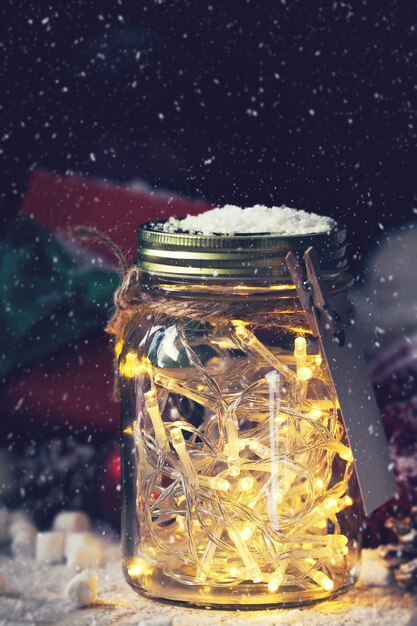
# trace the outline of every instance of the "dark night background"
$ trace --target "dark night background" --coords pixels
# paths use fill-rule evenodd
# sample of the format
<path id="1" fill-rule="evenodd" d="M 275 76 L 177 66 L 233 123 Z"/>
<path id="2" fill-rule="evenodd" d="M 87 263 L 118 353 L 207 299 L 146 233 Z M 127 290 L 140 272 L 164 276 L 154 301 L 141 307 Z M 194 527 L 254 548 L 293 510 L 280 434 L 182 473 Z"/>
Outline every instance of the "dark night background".
<path id="1" fill-rule="evenodd" d="M 414 298 L 417 197 L 416 181 L 417 7 L 415 1 L 216 0 L 187 2 L 177 0 L 61 2 L 0 0 L 0 327 L 0 435 L 8 449 L 0 449 L 0 484 L 11 486 L 4 502 L 12 507 L 28 506 L 40 525 L 47 525 L 62 505 L 96 511 L 98 493 L 103 500 L 102 512 L 118 522 L 118 450 L 112 447 L 118 423 L 118 405 L 111 402 L 113 362 L 104 330 L 118 278 L 114 272 L 89 267 L 92 278 L 77 272 L 63 242 L 26 215 L 17 218 L 33 170 L 89 179 L 120 183 L 143 180 L 153 188 L 218 205 L 285 205 L 329 215 L 348 226 L 352 267 L 369 281 L 361 303 L 368 350 L 384 347 L 391 340 L 404 340 L 396 354 L 373 377 L 390 442 L 399 442 L 394 454 L 412 459 L 417 452 L 416 383 L 417 362 L 415 358 L 417 306 Z M 95 216 L 106 214 L 107 233 L 144 220 L 134 204 L 128 221 L 124 212 L 101 204 Z M 373 271 L 368 252 L 378 249 L 390 228 L 406 225 L 404 239 L 398 238 Z M 72 212 L 73 197 L 49 196 L 52 232 L 62 229 L 64 212 Z M 26 485 L 27 462 L 32 476 L 51 470 L 49 483 Z M 417 502 L 417 471 L 412 483 L 403 482 L 411 504 Z M 86 477 L 84 449 L 78 443 L 87 441 L 91 478 Z M 80 500 L 70 480 L 87 485 Z M 383 537 L 379 522 L 372 531 L 374 544 Z M 61 476 L 56 470 L 56 459 L 68 459 Z M 50 501 L 52 484 L 58 485 L 56 500 Z M 170 210 L 163 196 L 157 196 L 165 209 Z M 5 481 L 4 468 L 15 473 Z M 76 453 L 76 472 L 69 469 Z"/>
<path id="2" fill-rule="evenodd" d="M 2 106 L 1 176 L 2 210 L 5 215 L 15 212 L 25 188 L 28 169 L 39 165 L 59 173 L 75 173 L 117 181 L 145 178 L 154 188 L 165 188 L 215 203 L 263 204 L 285 204 L 330 215 L 348 224 L 354 251 L 365 251 L 384 228 L 413 218 L 417 205 L 415 182 L 416 96 L 416 2 L 388 2 L 376 0 L 314 2 L 307 0 L 185 2 L 181 1 L 41 2 L 1 2 Z"/>

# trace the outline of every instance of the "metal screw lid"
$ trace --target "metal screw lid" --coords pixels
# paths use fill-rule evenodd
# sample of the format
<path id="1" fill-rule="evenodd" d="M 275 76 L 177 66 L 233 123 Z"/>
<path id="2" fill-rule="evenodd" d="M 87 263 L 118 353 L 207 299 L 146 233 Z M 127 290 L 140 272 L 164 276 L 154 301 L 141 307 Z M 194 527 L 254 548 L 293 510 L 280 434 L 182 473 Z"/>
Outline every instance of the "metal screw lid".
<path id="1" fill-rule="evenodd" d="M 346 257 L 346 227 L 337 224 L 328 232 L 297 236 L 279 236 L 268 233 L 224 235 L 205 235 L 180 231 L 171 233 L 163 230 L 163 222 L 149 222 L 138 227 L 138 264 L 142 270 L 157 276 L 182 280 L 260 282 L 268 283 L 289 281 L 289 274 L 284 260 L 288 251 L 292 250 L 298 259 L 302 260 L 304 252 L 309 246 L 313 246 L 318 257 L 323 276 L 336 287 L 346 287 L 352 280 Z"/>

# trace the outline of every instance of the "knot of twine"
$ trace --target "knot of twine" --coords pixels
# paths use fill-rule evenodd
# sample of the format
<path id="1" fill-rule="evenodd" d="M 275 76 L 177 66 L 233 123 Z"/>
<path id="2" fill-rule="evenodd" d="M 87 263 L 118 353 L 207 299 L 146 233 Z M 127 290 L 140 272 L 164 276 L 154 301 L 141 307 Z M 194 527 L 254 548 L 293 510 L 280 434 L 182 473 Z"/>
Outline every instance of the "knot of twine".
<path id="1" fill-rule="evenodd" d="M 138 266 L 134 265 L 127 269 L 122 276 L 122 281 L 120 285 L 116 290 L 114 296 L 114 303 L 116 310 L 125 310 L 135 306 L 141 303 L 144 293 L 141 289 L 142 277 L 142 271 Z"/>

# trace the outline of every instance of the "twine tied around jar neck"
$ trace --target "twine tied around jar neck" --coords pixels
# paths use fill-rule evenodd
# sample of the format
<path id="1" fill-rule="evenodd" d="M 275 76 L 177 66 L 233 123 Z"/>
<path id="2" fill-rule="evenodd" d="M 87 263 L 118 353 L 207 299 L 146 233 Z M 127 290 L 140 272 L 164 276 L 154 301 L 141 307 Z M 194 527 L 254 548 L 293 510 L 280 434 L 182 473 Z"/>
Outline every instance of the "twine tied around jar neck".
<path id="1" fill-rule="evenodd" d="M 259 320 L 259 315 L 264 315 L 271 324 L 277 313 L 277 298 L 267 298 L 257 301 L 249 296 L 225 302 L 221 301 L 202 299 L 181 299 L 165 295 L 160 292 L 154 293 L 144 286 L 142 279 L 143 275 L 141 268 L 137 265 L 130 266 L 122 250 L 106 235 L 96 230 L 82 226 L 72 227 L 67 231 L 69 239 L 76 241 L 95 242 L 110 250 L 119 262 L 121 282 L 114 295 L 114 301 L 115 311 L 107 326 L 106 331 L 110 334 L 118 336 L 124 324 L 131 314 L 147 314 L 152 312 L 167 316 L 186 318 L 203 322 L 227 320 L 233 319 L 238 316 L 243 318 L 249 322 Z M 304 313 L 297 305 L 294 310 L 290 310 L 283 316 L 294 323 L 305 325 Z M 280 313 L 280 323 L 283 323 L 282 313 Z"/>

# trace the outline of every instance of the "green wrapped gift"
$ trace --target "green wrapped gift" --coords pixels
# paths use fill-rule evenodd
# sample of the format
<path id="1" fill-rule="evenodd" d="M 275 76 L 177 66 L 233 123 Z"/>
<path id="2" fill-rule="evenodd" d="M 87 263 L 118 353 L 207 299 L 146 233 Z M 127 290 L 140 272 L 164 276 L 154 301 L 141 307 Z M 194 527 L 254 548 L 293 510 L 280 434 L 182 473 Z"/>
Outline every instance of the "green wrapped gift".
<path id="1" fill-rule="evenodd" d="M 99 263 L 69 242 L 50 233 L 41 224 L 26 216 L 20 215 L 10 221 L 6 230 L 0 238 L 0 278 L 1 290 L 0 313 L 0 376 L 4 376 L 54 352 L 66 345 L 72 340 L 77 340 L 104 326 L 111 313 L 113 293 L 119 282 L 119 277 L 116 271 Z"/>

